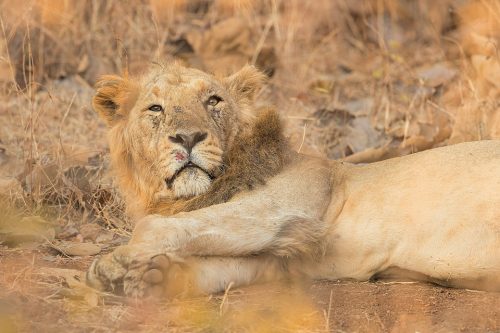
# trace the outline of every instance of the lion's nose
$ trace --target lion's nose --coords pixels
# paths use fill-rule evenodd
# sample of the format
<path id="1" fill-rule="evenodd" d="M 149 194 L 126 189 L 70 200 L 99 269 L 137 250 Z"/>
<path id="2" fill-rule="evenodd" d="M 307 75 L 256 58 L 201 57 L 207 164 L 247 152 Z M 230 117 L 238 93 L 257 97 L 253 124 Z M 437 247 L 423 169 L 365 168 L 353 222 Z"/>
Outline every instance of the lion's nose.
<path id="1" fill-rule="evenodd" d="M 193 132 L 195 133 L 187 134 L 177 134 L 174 136 L 169 136 L 169 140 L 175 143 L 181 144 L 181 145 L 187 149 L 188 153 L 190 153 L 193 147 L 200 142 L 206 139 L 208 133 L 204 132 Z"/>

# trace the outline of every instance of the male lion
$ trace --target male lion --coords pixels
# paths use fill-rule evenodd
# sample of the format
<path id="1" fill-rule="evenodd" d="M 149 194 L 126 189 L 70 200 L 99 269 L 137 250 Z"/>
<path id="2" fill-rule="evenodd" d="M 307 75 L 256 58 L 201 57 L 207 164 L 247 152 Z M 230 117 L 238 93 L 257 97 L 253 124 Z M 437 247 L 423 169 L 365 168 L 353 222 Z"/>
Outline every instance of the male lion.
<path id="1" fill-rule="evenodd" d="M 264 75 L 249 65 L 227 78 L 217 78 L 201 71 L 172 64 L 156 67 L 139 80 L 106 75 L 99 83 L 93 102 L 96 110 L 108 125 L 112 161 L 130 213 L 139 220 L 129 243 L 95 261 L 87 273 L 88 284 L 95 287 L 139 297 L 152 294 L 209 293 L 222 291 L 231 283 L 236 286 L 300 275 L 316 279 L 353 279 L 361 281 L 387 275 L 433 282 L 447 286 L 500 291 L 500 140 L 459 144 L 367 165 L 360 166 L 301 155 L 290 150 L 283 136 L 280 120 L 273 109 L 255 110 L 252 99 L 263 83 Z"/>

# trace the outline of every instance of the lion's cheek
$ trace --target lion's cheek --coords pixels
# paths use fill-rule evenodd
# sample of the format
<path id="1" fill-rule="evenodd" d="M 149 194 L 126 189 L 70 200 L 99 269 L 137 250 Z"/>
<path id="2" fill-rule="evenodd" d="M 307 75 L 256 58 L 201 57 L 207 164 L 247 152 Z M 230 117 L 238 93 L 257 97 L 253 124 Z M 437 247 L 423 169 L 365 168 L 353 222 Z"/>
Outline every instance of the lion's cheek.
<path id="1" fill-rule="evenodd" d="M 177 176 L 172 185 L 172 189 L 174 193 L 174 196 L 178 198 L 183 197 L 187 197 L 196 196 L 205 193 L 209 188 L 211 184 L 211 180 L 209 176 L 203 171 L 196 168 L 188 168 L 184 170 Z"/>

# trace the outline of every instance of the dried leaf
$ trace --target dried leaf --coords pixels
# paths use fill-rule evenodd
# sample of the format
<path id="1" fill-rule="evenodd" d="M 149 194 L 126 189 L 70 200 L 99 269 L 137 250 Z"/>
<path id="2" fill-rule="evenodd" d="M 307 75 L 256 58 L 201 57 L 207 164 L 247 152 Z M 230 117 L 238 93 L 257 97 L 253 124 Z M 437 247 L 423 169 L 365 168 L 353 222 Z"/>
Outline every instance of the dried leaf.
<path id="1" fill-rule="evenodd" d="M 335 84 L 335 79 L 332 77 L 325 76 L 317 79 L 310 83 L 309 86 L 310 89 L 316 92 L 325 94 L 329 94 L 333 91 Z"/>
<path id="2" fill-rule="evenodd" d="M 429 87 L 437 87 L 443 85 L 454 78 L 457 74 L 457 71 L 448 65 L 444 63 L 440 63 L 434 65 L 430 67 L 423 68 L 417 71 L 418 77 L 423 80 L 425 85 Z"/>
<path id="3" fill-rule="evenodd" d="M 65 255 L 72 256 L 91 256 L 100 253 L 101 249 L 99 245 L 91 243 L 78 243 L 63 241 L 56 244 L 52 244 L 51 247 Z"/>
<path id="4" fill-rule="evenodd" d="M 239 18 L 233 17 L 218 22 L 208 30 L 203 32 L 201 35 L 194 32 L 187 36 L 188 41 L 193 47 L 196 53 L 200 54 L 205 57 L 223 53 L 238 51 L 245 51 L 249 48 L 251 44 L 250 42 L 251 30 L 247 23 Z"/>
<path id="5" fill-rule="evenodd" d="M 108 243 L 112 241 L 114 237 L 114 233 L 109 231 L 105 231 L 101 233 L 96 237 L 96 243 Z"/>
<path id="6" fill-rule="evenodd" d="M 383 147 L 375 148 L 369 148 L 365 150 L 346 157 L 341 160 L 351 163 L 369 163 L 379 161 L 398 156 L 398 152 L 397 148 L 388 145 Z"/>
<path id="7" fill-rule="evenodd" d="M 89 58 L 87 54 L 85 54 L 81 59 L 79 63 L 78 62 L 77 71 L 79 73 L 85 72 L 88 69 L 89 65 Z"/>
<path id="8" fill-rule="evenodd" d="M 85 224 L 80 227 L 80 234 L 82 235 L 83 239 L 91 240 L 91 241 L 95 242 L 98 236 L 103 232 L 104 232 L 103 228 L 97 224 L 93 223 L 87 223 L 89 224 Z"/>
<path id="9" fill-rule="evenodd" d="M 345 143 L 350 149 L 352 153 L 356 153 L 364 150 L 368 147 L 380 146 L 381 142 L 383 139 L 381 133 L 374 129 L 370 121 L 367 117 L 360 117 L 354 119 L 349 127 L 349 133 L 344 138 Z"/>
<path id="10" fill-rule="evenodd" d="M 78 230 L 72 225 L 68 225 L 70 226 L 67 226 L 60 232 L 56 235 L 56 238 L 59 239 L 67 239 L 75 236 L 78 235 Z"/>

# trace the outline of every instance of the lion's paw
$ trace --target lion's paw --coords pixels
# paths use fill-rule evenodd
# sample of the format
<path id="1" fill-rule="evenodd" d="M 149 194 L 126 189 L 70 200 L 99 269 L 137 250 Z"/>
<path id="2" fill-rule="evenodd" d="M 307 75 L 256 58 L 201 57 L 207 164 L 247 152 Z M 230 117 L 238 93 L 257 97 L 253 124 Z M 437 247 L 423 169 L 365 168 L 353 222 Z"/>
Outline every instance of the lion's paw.
<path id="1" fill-rule="evenodd" d="M 94 288 L 104 291 L 110 291 L 114 293 L 121 294 L 132 297 L 145 297 L 149 296 L 162 297 L 165 282 L 165 278 L 172 262 L 172 256 L 145 251 L 139 248 L 129 245 L 118 247 L 114 252 L 95 260 L 92 264 L 87 273 L 87 284 Z"/>

